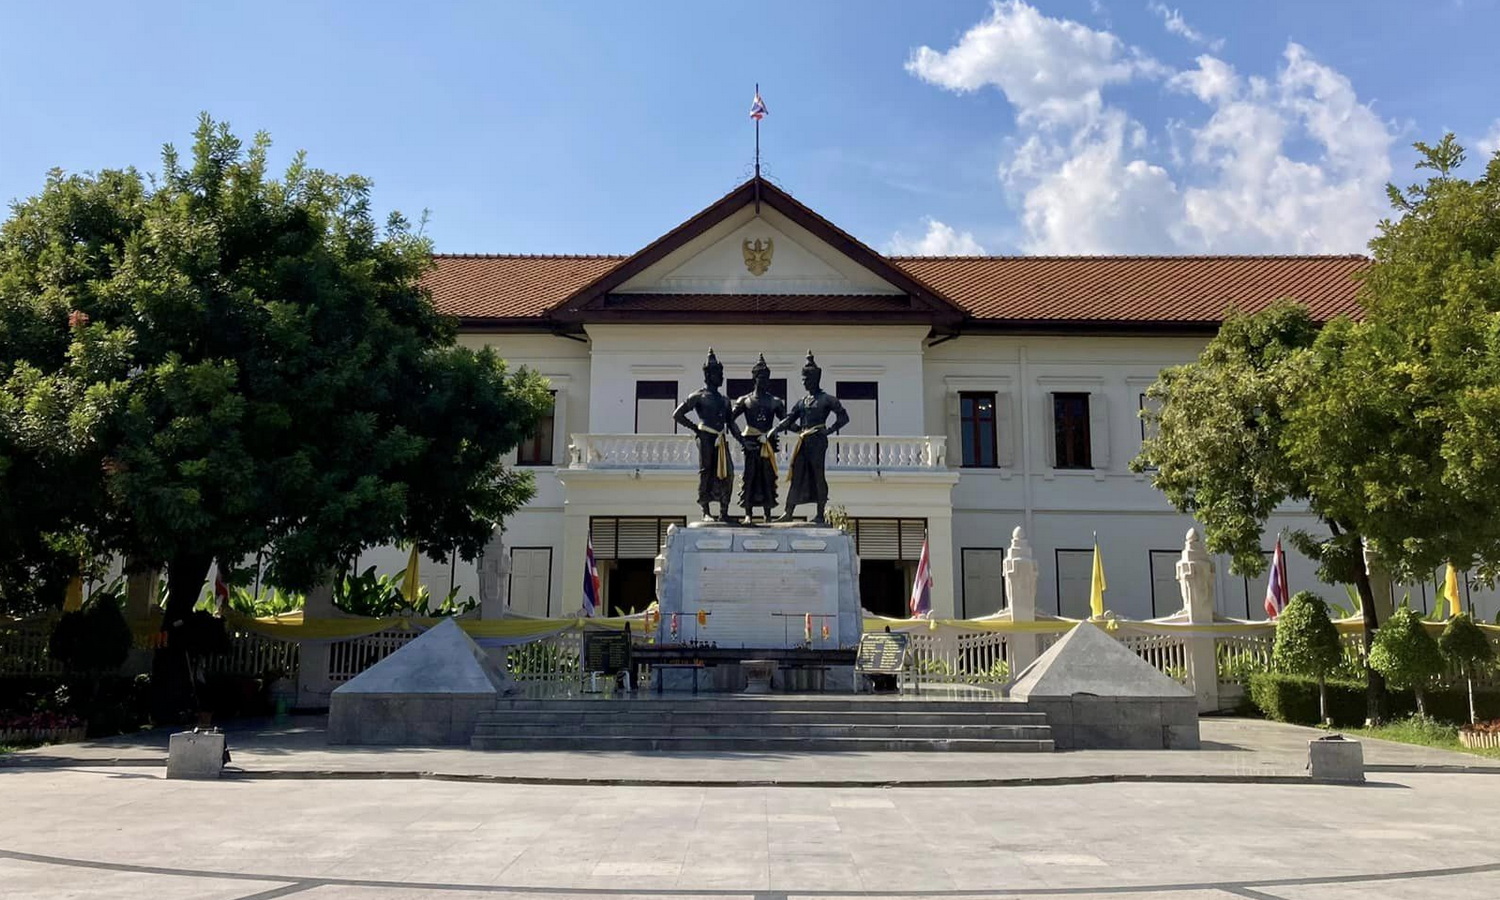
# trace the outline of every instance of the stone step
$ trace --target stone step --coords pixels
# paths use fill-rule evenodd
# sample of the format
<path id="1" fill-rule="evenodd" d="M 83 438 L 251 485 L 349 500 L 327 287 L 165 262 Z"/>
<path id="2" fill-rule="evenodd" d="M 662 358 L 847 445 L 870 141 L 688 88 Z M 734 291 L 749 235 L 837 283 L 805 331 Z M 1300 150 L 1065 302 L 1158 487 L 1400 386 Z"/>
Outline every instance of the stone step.
<path id="1" fill-rule="evenodd" d="M 840 738 L 845 737 L 891 739 L 1003 739 L 1042 740 L 1051 738 L 1051 729 L 1045 725 L 967 725 L 961 726 L 871 725 L 832 723 L 777 726 L 768 727 L 744 724 L 707 725 L 590 723 L 579 727 L 559 728 L 551 725 L 480 722 L 473 731 L 476 738 L 537 737 L 562 735 L 582 737 L 621 738 L 666 738 L 709 737 L 741 739 L 776 738 Z"/>
<path id="2" fill-rule="evenodd" d="M 554 711 L 589 711 L 620 710 L 624 711 L 671 710 L 744 714 L 757 711 L 788 711 L 811 710 L 828 711 L 984 713 L 1029 711 L 1024 702 L 1000 700 L 916 700 L 841 698 L 834 694 L 828 698 L 779 698 L 773 695 L 762 697 L 733 695 L 725 698 L 685 699 L 664 699 L 608 700 L 559 698 L 551 699 L 500 699 L 495 706 L 497 711 L 543 710 Z"/>
<path id="3" fill-rule="evenodd" d="M 516 724 L 541 724 L 561 727 L 589 723 L 703 725 L 747 723 L 763 726 L 832 723 L 887 725 L 1047 725 L 1045 714 L 1037 712 L 969 712 L 965 713 L 780 710 L 736 712 L 719 712 L 621 709 L 593 711 L 559 711 L 537 710 L 497 711 L 481 714 L 479 721 Z"/>
<path id="4" fill-rule="evenodd" d="M 627 737 L 558 735 L 527 737 L 488 737 L 475 735 L 471 743 L 472 749 L 494 751 L 757 752 L 1052 752 L 1054 742 L 1049 739 L 965 739 L 833 737 L 817 738 L 791 737 Z"/>

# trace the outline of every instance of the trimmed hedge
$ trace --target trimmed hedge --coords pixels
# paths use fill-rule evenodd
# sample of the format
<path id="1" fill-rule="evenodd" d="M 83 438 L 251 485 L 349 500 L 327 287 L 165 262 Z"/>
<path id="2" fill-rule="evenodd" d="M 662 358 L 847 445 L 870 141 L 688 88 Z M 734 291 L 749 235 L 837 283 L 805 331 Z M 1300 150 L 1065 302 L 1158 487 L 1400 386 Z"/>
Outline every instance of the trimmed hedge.
<path id="1" fill-rule="evenodd" d="M 1298 724 L 1315 725 L 1319 722 L 1317 682 L 1312 678 L 1274 673 L 1255 673 L 1249 678 L 1249 699 L 1266 718 Z M 1366 719 L 1365 684 L 1361 681 L 1330 678 L 1327 682 L 1328 713 L 1334 724 L 1340 726 L 1360 726 Z M 1461 687 L 1427 690 L 1426 701 L 1428 717 L 1447 722 L 1468 722 L 1468 704 L 1466 691 Z M 1415 713 L 1416 706 L 1413 692 L 1406 690 L 1389 690 L 1388 716 L 1393 719 L 1409 716 Z M 1500 691 L 1477 692 L 1474 697 L 1479 719 L 1500 718 Z"/>

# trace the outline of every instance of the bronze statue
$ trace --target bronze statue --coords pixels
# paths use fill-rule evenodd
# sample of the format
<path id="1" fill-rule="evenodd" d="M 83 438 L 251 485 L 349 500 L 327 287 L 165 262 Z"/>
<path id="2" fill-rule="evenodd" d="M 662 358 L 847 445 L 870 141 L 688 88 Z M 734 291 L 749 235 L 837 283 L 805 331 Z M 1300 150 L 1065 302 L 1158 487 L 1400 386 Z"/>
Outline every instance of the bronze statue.
<path id="1" fill-rule="evenodd" d="M 753 391 L 735 400 L 730 415 L 731 426 L 742 415 L 746 421 L 740 438 L 745 452 L 745 468 L 739 501 L 745 512 L 745 523 L 753 523 L 756 509 L 763 509 L 766 521 L 771 518 L 771 512 L 777 501 L 777 464 L 775 454 L 778 446 L 774 431 L 775 424 L 785 415 L 785 402 L 771 394 L 769 387 L 770 371 L 762 354 L 752 370 Z"/>
<path id="2" fill-rule="evenodd" d="M 796 430 L 799 437 L 790 459 L 791 481 L 785 509 L 780 521 L 791 521 L 797 504 L 812 502 L 816 504 L 815 524 L 824 525 L 828 491 L 825 467 L 829 433 L 835 434 L 851 420 L 848 413 L 837 398 L 820 390 L 821 371 L 809 349 L 802 371 L 804 387 L 808 392 L 771 431 L 769 438 L 774 440 L 783 431 Z M 829 416 L 834 416 L 833 425 L 828 425 Z"/>
<path id="3" fill-rule="evenodd" d="M 742 439 L 731 417 L 731 402 L 718 390 L 723 383 L 723 368 L 711 347 L 703 367 L 705 387 L 692 393 L 673 413 L 673 419 L 684 428 L 695 433 L 698 439 L 699 467 L 698 501 L 706 522 L 715 520 L 710 513 L 710 503 L 719 504 L 719 521 L 727 521 L 734 476 L 733 465 L 728 446 L 728 435 L 733 434 L 736 440 Z M 696 425 L 686 416 L 690 412 L 696 412 L 698 419 Z"/>

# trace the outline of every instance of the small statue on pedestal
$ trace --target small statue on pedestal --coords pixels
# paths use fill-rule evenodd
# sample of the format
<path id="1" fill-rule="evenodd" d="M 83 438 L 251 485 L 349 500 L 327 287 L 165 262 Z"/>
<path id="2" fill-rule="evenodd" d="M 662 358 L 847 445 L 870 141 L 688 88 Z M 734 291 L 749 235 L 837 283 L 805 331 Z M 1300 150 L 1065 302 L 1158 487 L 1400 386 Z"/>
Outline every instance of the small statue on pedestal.
<path id="1" fill-rule="evenodd" d="M 711 347 L 703 367 L 705 387 L 691 394 L 673 413 L 673 420 L 698 436 L 699 470 L 698 501 L 706 521 L 715 521 L 709 510 L 711 502 L 719 505 L 719 521 L 727 521 L 734 476 L 733 464 L 729 453 L 727 433 L 739 440 L 741 436 L 731 418 L 730 401 L 718 391 L 723 382 L 723 368 Z M 699 416 L 696 425 L 686 416 L 693 411 Z"/>
<path id="2" fill-rule="evenodd" d="M 816 504 L 815 524 L 827 525 L 825 514 L 828 497 L 828 489 L 825 467 L 829 433 L 835 434 L 851 420 L 838 398 L 821 390 L 821 370 L 809 349 L 802 371 L 804 387 L 808 392 L 771 431 L 771 439 L 785 431 L 796 430 L 799 437 L 790 459 L 791 481 L 785 509 L 780 521 L 792 521 L 797 504 L 810 502 Z M 830 415 L 834 418 L 833 425 L 827 425 Z"/>
<path id="3" fill-rule="evenodd" d="M 752 524 L 755 519 L 755 509 L 762 509 L 768 522 L 777 500 L 777 484 L 778 474 L 775 454 L 778 446 L 773 430 L 776 423 L 785 413 L 785 402 L 769 391 L 770 370 L 762 354 L 752 369 L 753 391 L 735 400 L 730 415 L 731 424 L 743 416 L 746 424 L 740 435 L 745 456 L 745 470 L 740 493 L 740 505 L 745 509 L 745 524 Z"/>

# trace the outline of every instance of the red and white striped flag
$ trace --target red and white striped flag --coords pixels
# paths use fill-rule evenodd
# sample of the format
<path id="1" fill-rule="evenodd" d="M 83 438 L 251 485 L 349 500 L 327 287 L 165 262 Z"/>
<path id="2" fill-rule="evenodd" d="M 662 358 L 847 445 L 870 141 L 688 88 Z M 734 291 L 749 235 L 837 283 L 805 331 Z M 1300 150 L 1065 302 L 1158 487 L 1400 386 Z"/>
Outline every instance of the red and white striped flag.
<path id="1" fill-rule="evenodd" d="M 1268 618 L 1275 619 L 1286 606 L 1289 599 L 1287 579 L 1285 568 L 1285 559 L 1280 538 L 1278 538 L 1275 546 L 1268 585 L 1264 601 L 1264 607 Z"/>
<path id="2" fill-rule="evenodd" d="M 930 567 L 928 542 L 924 539 L 918 566 L 915 574 L 911 598 L 909 604 L 911 618 L 931 618 L 931 592 L 933 584 Z"/>
<path id="3" fill-rule="evenodd" d="M 216 568 L 213 589 L 216 605 L 222 610 L 228 609 L 230 600 L 230 590 L 225 578 L 222 564 L 218 564 Z"/>
<path id="4" fill-rule="evenodd" d="M 601 601 L 601 583 L 590 533 L 587 544 L 586 555 L 585 576 L 582 612 L 585 617 L 592 617 L 599 608 Z"/>

